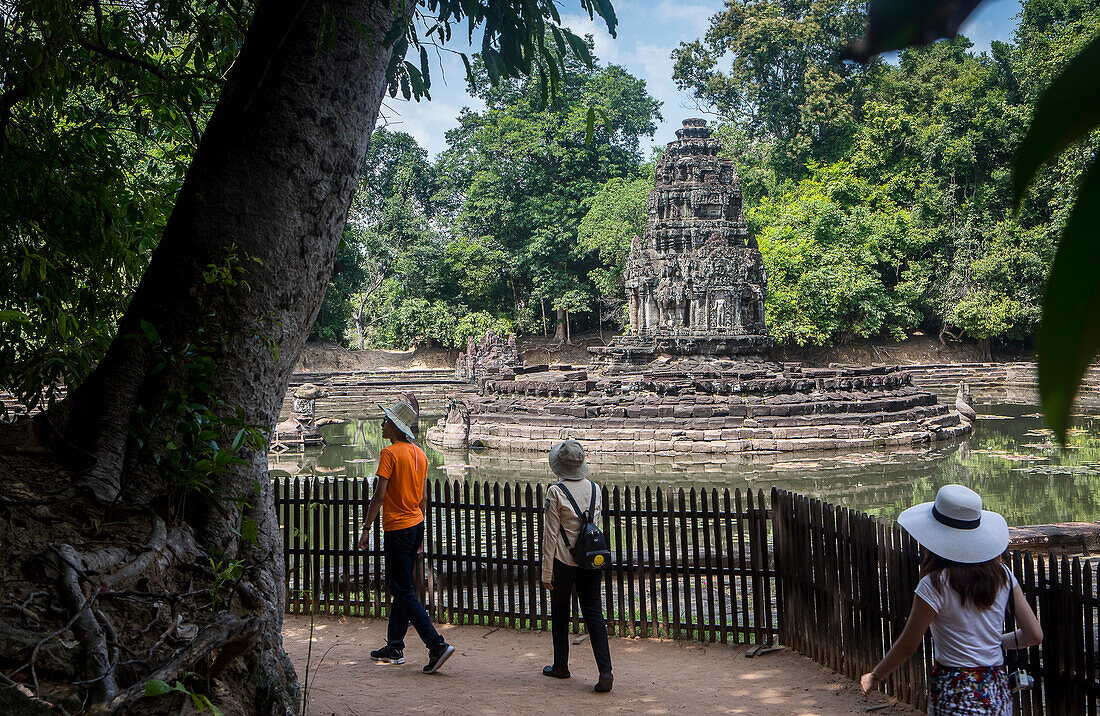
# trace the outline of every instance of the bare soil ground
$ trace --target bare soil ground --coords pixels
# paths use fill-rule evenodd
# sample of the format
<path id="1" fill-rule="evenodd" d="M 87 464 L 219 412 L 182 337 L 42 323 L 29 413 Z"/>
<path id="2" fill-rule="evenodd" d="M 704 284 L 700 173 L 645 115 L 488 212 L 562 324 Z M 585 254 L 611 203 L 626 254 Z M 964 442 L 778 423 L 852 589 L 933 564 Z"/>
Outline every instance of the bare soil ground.
<path id="1" fill-rule="evenodd" d="M 803 362 L 812 365 L 827 365 L 831 363 L 867 364 L 874 363 L 921 364 L 982 362 L 981 351 L 976 341 L 949 341 L 943 346 L 933 335 L 915 334 L 901 342 L 878 340 L 858 340 L 845 345 L 826 348 L 781 347 L 773 350 L 771 356 L 774 360 Z M 433 346 L 404 351 L 373 349 L 351 351 L 335 344 L 308 343 L 294 372 L 342 372 L 428 368 L 453 368 L 459 351 Z M 565 344 L 540 336 L 525 336 L 519 339 L 519 348 L 527 364 L 556 363 L 583 365 L 589 362 L 588 346 L 605 345 L 615 334 L 606 331 L 602 337 L 593 332 L 573 336 L 572 342 Z M 1021 348 L 993 345 L 992 361 L 1024 361 L 1033 359 L 1033 352 Z"/>
<path id="2" fill-rule="evenodd" d="M 901 342 L 860 339 L 844 345 L 822 348 L 781 347 L 772 350 L 772 358 L 781 361 L 797 361 L 813 365 L 826 365 L 830 363 L 868 364 L 873 363 L 925 364 L 1028 361 L 1035 359 L 1032 351 L 1015 346 L 993 345 L 990 358 L 983 358 L 979 344 L 975 341 L 959 341 L 949 340 L 943 345 L 935 336 L 916 333 Z"/>
<path id="3" fill-rule="evenodd" d="M 864 699 L 855 683 L 786 649 L 751 659 L 744 658 L 745 646 L 612 638 L 611 647 L 616 679 L 612 693 L 598 694 L 591 691 L 597 675 L 588 642 L 571 647 L 571 679 L 558 681 L 541 676 L 541 669 L 552 657 L 550 633 L 481 627 L 440 625 L 441 632 L 457 651 L 435 676 L 420 673 L 428 654 L 411 628 L 406 641 L 406 664 L 386 665 L 371 662 L 368 652 L 384 643 L 386 623 L 378 620 L 320 617 L 314 625 L 308 714 L 318 716 L 376 713 L 509 714 L 661 713 L 798 714 L 853 714 L 879 705 L 872 713 L 896 716 L 918 714 L 913 708 L 880 694 Z M 283 643 L 303 680 L 310 637 L 309 617 L 287 615 Z"/>
<path id="4" fill-rule="evenodd" d="M 433 346 L 406 350 L 369 349 L 363 350 L 349 350 L 337 344 L 317 342 L 310 342 L 304 347 L 294 372 L 345 372 L 387 370 L 404 370 L 420 368 L 453 368 L 459 352 Z"/>

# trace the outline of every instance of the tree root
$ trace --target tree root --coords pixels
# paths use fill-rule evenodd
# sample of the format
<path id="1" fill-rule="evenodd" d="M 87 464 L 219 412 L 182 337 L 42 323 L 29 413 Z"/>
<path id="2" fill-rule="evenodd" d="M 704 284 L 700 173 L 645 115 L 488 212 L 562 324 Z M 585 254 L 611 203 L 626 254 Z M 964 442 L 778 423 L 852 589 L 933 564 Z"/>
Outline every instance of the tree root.
<path id="1" fill-rule="evenodd" d="M 52 548 L 61 559 L 54 561 L 59 573 L 57 581 L 58 592 L 61 602 L 71 615 L 74 632 L 84 650 L 85 668 L 91 688 L 91 698 L 98 703 L 112 700 L 119 689 L 114 677 L 114 668 L 107 644 L 107 633 L 90 607 L 92 601 L 98 590 L 91 597 L 85 598 L 80 583 L 80 579 L 74 564 L 79 564 L 80 560 L 74 549 L 68 545 L 59 545 Z"/>
<path id="2" fill-rule="evenodd" d="M 137 557 L 118 570 L 101 581 L 107 589 L 116 589 L 142 574 L 156 560 L 159 569 L 163 569 L 167 565 L 168 559 L 163 553 L 168 539 L 168 534 L 163 520 L 154 515 L 154 525 L 150 535 L 146 542 L 146 550 Z"/>
<path id="3" fill-rule="evenodd" d="M 0 566 L 5 576 L 0 588 L 0 713 L 38 714 L 117 713 L 167 716 L 180 708 L 178 697 L 145 697 L 145 688 L 150 679 L 183 683 L 195 693 L 208 696 L 228 713 L 294 714 L 299 705 L 292 666 L 280 648 L 281 603 L 278 543 L 270 537 L 261 549 L 250 546 L 235 557 L 244 567 L 230 582 L 221 582 L 209 563 L 211 546 L 224 546 L 187 524 L 175 525 L 148 506 L 137 509 L 99 503 L 77 488 L 38 500 L 45 493 L 24 487 L 30 476 L 53 475 L 55 462 L 20 456 L 0 461 L 0 477 L 10 468 L 14 479 L 0 480 L 0 493 L 36 505 L 28 509 L 0 500 Z M 221 610 L 211 604 L 216 587 Z"/>
<path id="4" fill-rule="evenodd" d="M 235 644 L 246 642 L 255 643 L 264 627 L 264 620 L 258 617 L 239 618 L 226 613 L 203 628 L 195 638 L 185 647 L 181 649 L 171 658 L 159 666 L 149 674 L 148 679 L 170 682 L 219 649 L 227 650 Z M 110 703 L 109 707 L 112 712 L 120 709 L 145 696 L 145 682 L 139 682 L 117 694 Z M 231 658 L 239 657 L 245 650 L 235 650 Z M 222 666 L 228 665 L 228 660 Z"/>

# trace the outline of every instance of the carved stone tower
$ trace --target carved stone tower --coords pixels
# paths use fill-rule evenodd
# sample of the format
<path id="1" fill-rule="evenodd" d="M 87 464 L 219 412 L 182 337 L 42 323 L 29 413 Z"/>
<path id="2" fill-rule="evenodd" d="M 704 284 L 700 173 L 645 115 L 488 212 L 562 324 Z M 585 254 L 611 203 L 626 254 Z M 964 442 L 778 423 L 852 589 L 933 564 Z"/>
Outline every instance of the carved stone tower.
<path id="1" fill-rule="evenodd" d="M 769 345 L 764 322 L 765 275 L 758 246 L 745 223 L 739 181 L 732 160 L 718 157 L 720 146 L 703 119 L 686 119 L 657 165 L 655 185 L 648 198 L 648 221 L 642 238 L 635 237 L 628 255 L 624 275 L 630 322 L 628 333 L 604 347 L 590 349 L 597 360 L 644 362 L 660 354 L 683 355 L 748 356 L 761 354 Z"/>

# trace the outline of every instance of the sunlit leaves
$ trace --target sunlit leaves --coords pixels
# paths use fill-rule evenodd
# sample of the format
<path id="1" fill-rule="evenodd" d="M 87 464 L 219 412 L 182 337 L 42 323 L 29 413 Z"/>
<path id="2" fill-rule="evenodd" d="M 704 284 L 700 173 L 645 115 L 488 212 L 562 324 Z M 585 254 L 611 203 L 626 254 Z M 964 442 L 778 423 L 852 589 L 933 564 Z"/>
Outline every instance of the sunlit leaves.
<path id="1" fill-rule="evenodd" d="M 588 66 L 594 63 L 587 42 L 562 25 L 554 0 L 534 0 L 474 2 L 467 0 L 428 0 L 421 5 L 427 11 L 421 16 L 419 6 L 415 18 L 398 17 L 393 29 L 401 35 L 387 74 L 390 95 L 395 97 L 399 91 L 407 99 L 429 98 L 431 80 L 427 63 L 427 46 L 439 48 L 451 35 L 453 25 L 465 24 L 472 44 L 475 28 L 483 32 L 479 54 L 491 85 L 523 77 L 534 77 L 544 98 L 555 98 L 566 71 L 566 60 L 569 53 Z M 580 0 L 590 19 L 599 16 L 613 37 L 618 21 L 610 0 Z M 464 64 L 468 81 L 474 86 L 477 79 L 466 53 L 459 53 Z M 419 65 L 404 60 L 405 54 L 411 47 L 419 52 Z M 420 35 L 420 17 L 430 18 L 430 27 Z"/>
<path id="2" fill-rule="evenodd" d="M 1100 349 L 1100 247 L 1100 169 L 1093 158 L 1063 232 L 1046 290 L 1039 340 L 1039 387 L 1046 417 L 1059 440 L 1064 442 L 1073 400 L 1085 371 Z M 1023 199 L 1025 190 L 1043 164 L 1100 126 L 1100 38 L 1093 39 L 1054 79 L 1038 101 L 1029 130 L 1017 152 L 1013 184 L 1014 203 L 1018 208 Z M 871 22 L 866 39 L 853 50 L 863 60 L 875 53 L 929 41 L 954 34 L 967 15 L 980 3 L 975 0 L 878 0 L 870 5 Z"/>

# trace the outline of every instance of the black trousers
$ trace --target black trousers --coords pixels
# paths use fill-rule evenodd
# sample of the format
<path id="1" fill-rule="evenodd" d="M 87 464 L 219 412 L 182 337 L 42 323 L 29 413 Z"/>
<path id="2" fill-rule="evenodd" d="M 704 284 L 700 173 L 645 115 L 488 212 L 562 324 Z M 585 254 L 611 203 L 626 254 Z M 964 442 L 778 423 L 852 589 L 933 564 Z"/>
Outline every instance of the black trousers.
<path id="1" fill-rule="evenodd" d="M 571 617 L 571 594 L 576 591 L 582 615 L 588 632 L 599 674 L 611 673 L 612 669 L 606 624 L 602 609 L 602 570 L 583 569 L 555 560 L 553 589 L 551 593 L 551 617 L 555 667 L 568 668 L 569 632 Z"/>
<path id="2" fill-rule="evenodd" d="M 429 616 L 416 596 L 414 581 L 414 571 L 417 552 L 424 536 L 424 522 L 416 526 L 404 529 L 384 532 L 384 556 L 390 594 L 392 598 L 388 625 L 387 644 L 397 649 L 404 649 L 404 638 L 411 623 L 430 651 L 436 651 L 443 645 L 444 641 L 432 624 Z"/>

